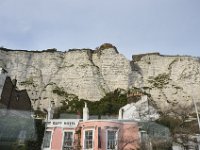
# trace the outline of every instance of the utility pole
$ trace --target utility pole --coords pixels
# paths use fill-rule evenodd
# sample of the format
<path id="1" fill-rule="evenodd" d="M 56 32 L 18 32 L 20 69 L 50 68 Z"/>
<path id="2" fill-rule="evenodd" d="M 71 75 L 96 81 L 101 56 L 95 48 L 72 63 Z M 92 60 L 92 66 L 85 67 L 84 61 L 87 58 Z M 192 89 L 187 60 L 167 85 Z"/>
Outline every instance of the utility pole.
<path id="1" fill-rule="evenodd" d="M 193 102 L 194 104 L 197 117 L 199 128 L 200 131 L 200 123 L 198 111 L 196 104 L 196 102 L 193 98 Z M 199 134 L 197 134 L 197 138 L 198 150 L 200 150 L 200 145 L 199 142 L 200 144 L 200 139 Z"/>
<path id="2" fill-rule="evenodd" d="M 196 104 L 196 102 L 193 98 L 193 102 L 194 104 L 197 117 L 199 128 L 200 131 L 200 123 L 198 111 Z"/>

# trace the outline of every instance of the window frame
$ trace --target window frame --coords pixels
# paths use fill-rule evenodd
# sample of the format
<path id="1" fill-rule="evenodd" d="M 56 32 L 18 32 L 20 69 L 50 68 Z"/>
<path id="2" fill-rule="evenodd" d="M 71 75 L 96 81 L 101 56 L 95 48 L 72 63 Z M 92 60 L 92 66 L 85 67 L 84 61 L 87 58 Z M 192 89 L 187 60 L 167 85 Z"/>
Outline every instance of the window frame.
<path id="1" fill-rule="evenodd" d="M 64 130 L 63 132 L 62 145 L 62 150 L 64 149 L 64 141 L 65 133 L 68 132 L 72 133 L 72 144 L 71 148 L 73 149 L 74 145 L 74 130 Z M 70 147 L 69 146 L 69 148 L 70 148 Z"/>
<path id="2" fill-rule="evenodd" d="M 94 148 L 94 134 L 95 130 L 93 129 L 84 129 L 83 140 L 83 149 L 86 150 L 93 150 Z M 86 147 L 85 138 L 85 133 L 88 131 L 92 131 L 92 148 L 87 149 Z"/>
<path id="3" fill-rule="evenodd" d="M 120 130 L 116 129 L 107 129 L 106 132 L 106 150 L 117 150 L 118 148 L 118 131 Z M 115 144 L 116 142 L 115 147 L 114 149 L 109 149 L 108 146 L 108 133 L 109 131 L 113 131 L 116 132 L 115 135 Z"/>
<path id="4" fill-rule="evenodd" d="M 50 142 L 49 147 L 44 147 L 44 138 L 45 138 L 44 136 L 43 139 L 42 149 L 45 150 L 51 150 L 51 146 L 53 133 L 53 130 L 46 130 L 44 134 L 45 137 L 45 134 L 47 132 L 51 132 L 50 138 Z"/>

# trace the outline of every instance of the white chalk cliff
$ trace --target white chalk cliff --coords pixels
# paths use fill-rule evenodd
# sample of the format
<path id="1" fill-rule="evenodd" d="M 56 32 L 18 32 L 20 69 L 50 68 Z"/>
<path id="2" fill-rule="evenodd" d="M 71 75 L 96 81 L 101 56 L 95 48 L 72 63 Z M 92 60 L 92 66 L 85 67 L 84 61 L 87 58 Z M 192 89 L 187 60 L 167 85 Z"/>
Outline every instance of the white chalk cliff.
<path id="1" fill-rule="evenodd" d="M 13 79 L 17 78 L 17 87 L 20 89 L 27 89 L 30 98 L 34 107 L 35 108 L 40 107 L 44 108 L 48 106 L 49 100 L 54 101 L 56 106 L 60 105 L 60 101 L 64 99 L 63 97 L 51 92 L 57 87 L 58 87 L 69 93 L 75 94 L 81 98 L 93 101 L 96 101 L 103 97 L 108 92 L 113 91 L 118 88 L 127 90 L 130 88 L 136 87 L 141 88 L 151 95 L 158 108 L 165 109 L 172 107 L 177 107 L 180 105 L 190 105 L 193 98 L 197 100 L 200 96 L 200 59 L 188 56 L 164 56 L 157 54 L 149 54 L 133 56 L 133 60 L 129 61 L 123 55 L 118 53 L 116 49 L 112 48 L 100 50 L 91 50 L 87 49 L 77 50 L 71 50 L 67 52 L 52 52 L 16 51 L 1 49 L 0 52 L 0 67 L 4 69 L 0 74 L 0 92 L 2 89 L 3 81 L 5 78 L 5 74 L 9 76 Z"/>

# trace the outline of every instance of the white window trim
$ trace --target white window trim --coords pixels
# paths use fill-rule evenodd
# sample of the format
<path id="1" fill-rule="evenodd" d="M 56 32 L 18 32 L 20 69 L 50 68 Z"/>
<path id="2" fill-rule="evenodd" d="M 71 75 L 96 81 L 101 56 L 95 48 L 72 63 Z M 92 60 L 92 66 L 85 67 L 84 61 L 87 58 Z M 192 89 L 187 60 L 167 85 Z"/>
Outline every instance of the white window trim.
<path id="1" fill-rule="evenodd" d="M 45 133 L 46 131 L 50 131 L 51 132 L 50 147 L 49 148 L 45 148 L 43 146 L 44 143 L 42 144 L 42 148 L 43 150 L 51 150 L 51 145 L 52 145 L 52 136 L 53 136 L 53 130 L 47 129 L 47 130 L 45 130 Z M 45 138 L 43 137 L 43 138 Z M 43 142 L 44 142 L 44 141 Z"/>
<path id="2" fill-rule="evenodd" d="M 62 148 L 63 150 L 63 146 L 64 142 L 63 144 L 64 140 L 64 133 L 67 132 L 72 132 L 73 133 L 72 146 L 73 148 L 74 144 L 74 140 L 75 132 L 74 130 L 63 130 L 62 135 Z"/>
<path id="3" fill-rule="evenodd" d="M 115 129 L 109 128 L 111 129 L 106 129 L 106 150 L 114 150 L 112 149 L 108 149 L 107 145 L 108 139 L 108 131 L 116 131 L 116 142 L 117 142 L 115 146 L 115 150 L 119 149 L 118 148 L 118 135 L 119 129 Z"/>
<path id="4" fill-rule="evenodd" d="M 95 129 L 93 128 L 94 129 L 86 128 L 88 129 L 84 129 L 83 132 L 83 150 L 94 150 L 94 135 Z M 85 132 L 91 130 L 93 134 L 91 135 L 93 136 L 92 139 L 92 149 L 86 149 L 85 146 Z"/>

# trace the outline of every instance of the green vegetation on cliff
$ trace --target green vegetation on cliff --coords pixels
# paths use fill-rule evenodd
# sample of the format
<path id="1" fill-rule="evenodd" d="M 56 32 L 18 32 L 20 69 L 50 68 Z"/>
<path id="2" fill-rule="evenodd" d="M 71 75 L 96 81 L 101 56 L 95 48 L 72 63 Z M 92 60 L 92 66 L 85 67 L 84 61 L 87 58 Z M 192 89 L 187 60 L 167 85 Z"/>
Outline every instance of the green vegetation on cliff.
<path id="1" fill-rule="evenodd" d="M 90 115 L 98 115 L 100 119 L 101 115 L 118 115 L 118 113 L 119 109 L 128 103 L 135 102 L 136 102 L 140 99 L 143 94 L 147 95 L 147 93 L 144 93 L 141 89 L 135 88 L 131 89 L 127 92 L 124 90 L 120 89 L 116 89 L 115 91 L 108 93 L 102 98 L 98 101 L 91 101 L 83 99 L 79 99 L 77 95 L 67 93 L 64 89 L 64 88 L 56 86 L 52 92 L 62 97 L 64 97 L 64 100 L 60 103 L 62 103 L 62 106 L 58 108 L 57 109 L 57 114 L 64 113 L 69 113 L 78 114 L 82 115 L 82 110 L 84 106 L 85 101 L 90 111 Z"/>
<path id="2" fill-rule="evenodd" d="M 123 106 L 127 104 L 127 97 L 126 93 L 123 93 L 121 89 L 118 89 L 113 92 L 108 93 L 99 101 L 94 101 L 94 102 L 82 99 L 79 99 L 78 96 L 71 94 L 69 94 L 63 90 L 63 88 L 56 87 L 53 91 L 53 93 L 55 93 L 59 95 L 60 96 L 64 96 L 65 98 L 66 99 L 61 102 L 62 104 L 63 105 L 59 108 L 58 109 L 58 114 L 63 113 L 74 113 L 83 115 L 82 114 L 82 110 L 84 106 L 85 101 L 86 102 L 90 111 L 90 115 L 98 115 L 99 117 L 102 115 L 116 115 L 118 114 L 118 110 Z"/>
<path id="3" fill-rule="evenodd" d="M 152 86 L 158 88 L 162 88 L 166 85 L 168 84 L 170 79 L 169 74 L 163 73 L 164 74 L 159 74 L 159 75 L 153 78 L 152 77 L 148 79 L 148 81 L 151 85 L 152 83 Z"/>

